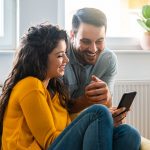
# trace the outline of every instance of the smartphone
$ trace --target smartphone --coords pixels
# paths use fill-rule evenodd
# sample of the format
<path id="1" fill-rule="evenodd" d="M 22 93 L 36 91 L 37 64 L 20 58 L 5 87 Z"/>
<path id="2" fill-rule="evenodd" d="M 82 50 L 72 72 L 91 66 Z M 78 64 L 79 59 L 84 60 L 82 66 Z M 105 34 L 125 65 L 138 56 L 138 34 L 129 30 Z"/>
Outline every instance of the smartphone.
<path id="1" fill-rule="evenodd" d="M 137 92 L 135 90 L 134 92 L 124 93 L 117 108 L 117 109 L 123 107 L 127 108 L 126 109 L 125 111 L 128 111 L 135 97 Z"/>

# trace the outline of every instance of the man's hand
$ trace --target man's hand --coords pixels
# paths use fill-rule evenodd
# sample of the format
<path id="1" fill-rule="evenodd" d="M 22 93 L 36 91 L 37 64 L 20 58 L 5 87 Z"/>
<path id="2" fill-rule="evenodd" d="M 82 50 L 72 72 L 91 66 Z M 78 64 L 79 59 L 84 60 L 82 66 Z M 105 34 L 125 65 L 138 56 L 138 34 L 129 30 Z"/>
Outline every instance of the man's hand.
<path id="1" fill-rule="evenodd" d="M 113 107 L 111 108 L 110 109 L 110 113 L 111 111 L 114 122 L 114 126 L 116 127 L 120 125 L 121 124 L 125 123 L 125 119 L 127 114 L 128 113 L 123 111 L 125 111 L 125 107 L 123 107 L 119 109 L 115 108 L 117 107 Z"/>
<path id="2" fill-rule="evenodd" d="M 75 100 L 72 100 L 72 107 L 70 108 L 70 112 L 72 113 L 76 113 L 80 111 L 81 111 L 89 106 L 91 106 L 93 104 L 102 104 L 108 106 L 106 107 L 110 107 L 112 105 L 111 100 L 111 95 L 109 91 L 108 87 L 106 83 L 95 76 L 93 74 L 90 84 L 88 84 L 85 88 L 85 94 L 79 97 Z"/>
<path id="3" fill-rule="evenodd" d="M 93 74 L 91 81 L 91 83 L 85 87 L 85 94 L 86 102 L 90 105 L 95 104 L 99 104 L 108 105 L 109 101 L 111 101 L 111 97 L 108 87 L 106 83 L 95 76 Z"/>

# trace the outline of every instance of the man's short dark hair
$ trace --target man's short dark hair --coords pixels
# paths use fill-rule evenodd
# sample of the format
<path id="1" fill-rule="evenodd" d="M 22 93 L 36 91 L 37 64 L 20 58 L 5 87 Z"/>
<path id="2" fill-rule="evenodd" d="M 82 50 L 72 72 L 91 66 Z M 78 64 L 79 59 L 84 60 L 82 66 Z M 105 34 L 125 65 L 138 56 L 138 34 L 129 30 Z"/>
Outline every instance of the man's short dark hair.
<path id="1" fill-rule="evenodd" d="M 77 12 L 73 15 L 72 22 L 72 29 L 74 33 L 77 33 L 79 27 L 81 23 L 85 23 L 90 24 L 95 26 L 100 27 L 104 26 L 106 31 L 107 27 L 107 19 L 105 15 L 101 10 L 94 8 L 84 8 L 77 10 Z"/>

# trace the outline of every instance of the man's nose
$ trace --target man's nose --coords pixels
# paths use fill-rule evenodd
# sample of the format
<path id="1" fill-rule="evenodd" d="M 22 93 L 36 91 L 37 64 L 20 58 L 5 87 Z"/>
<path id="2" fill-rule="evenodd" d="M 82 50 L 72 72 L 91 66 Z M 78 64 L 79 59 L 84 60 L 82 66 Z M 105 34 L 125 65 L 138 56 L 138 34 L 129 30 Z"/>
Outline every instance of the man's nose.
<path id="1" fill-rule="evenodd" d="M 89 50 L 93 53 L 95 53 L 97 51 L 97 47 L 95 43 L 92 43 L 89 48 Z"/>

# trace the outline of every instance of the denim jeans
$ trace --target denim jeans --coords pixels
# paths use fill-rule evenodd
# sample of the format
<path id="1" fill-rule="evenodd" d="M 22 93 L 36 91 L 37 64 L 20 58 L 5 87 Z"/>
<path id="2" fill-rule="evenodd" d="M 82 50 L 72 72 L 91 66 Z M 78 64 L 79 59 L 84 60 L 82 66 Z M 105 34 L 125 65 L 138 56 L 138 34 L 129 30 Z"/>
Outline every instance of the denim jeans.
<path id="1" fill-rule="evenodd" d="M 113 121 L 112 116 L 108 109 L 105 106 L 101 105 L 93 105 L 81 113 L 56 139 L 51 145 L 48 150 L 113 150 L 139 150 L 141 140 L 138 131 L 132 127 L 126 124 L 121 125 L 117 127 L 113 127 Z"/>

